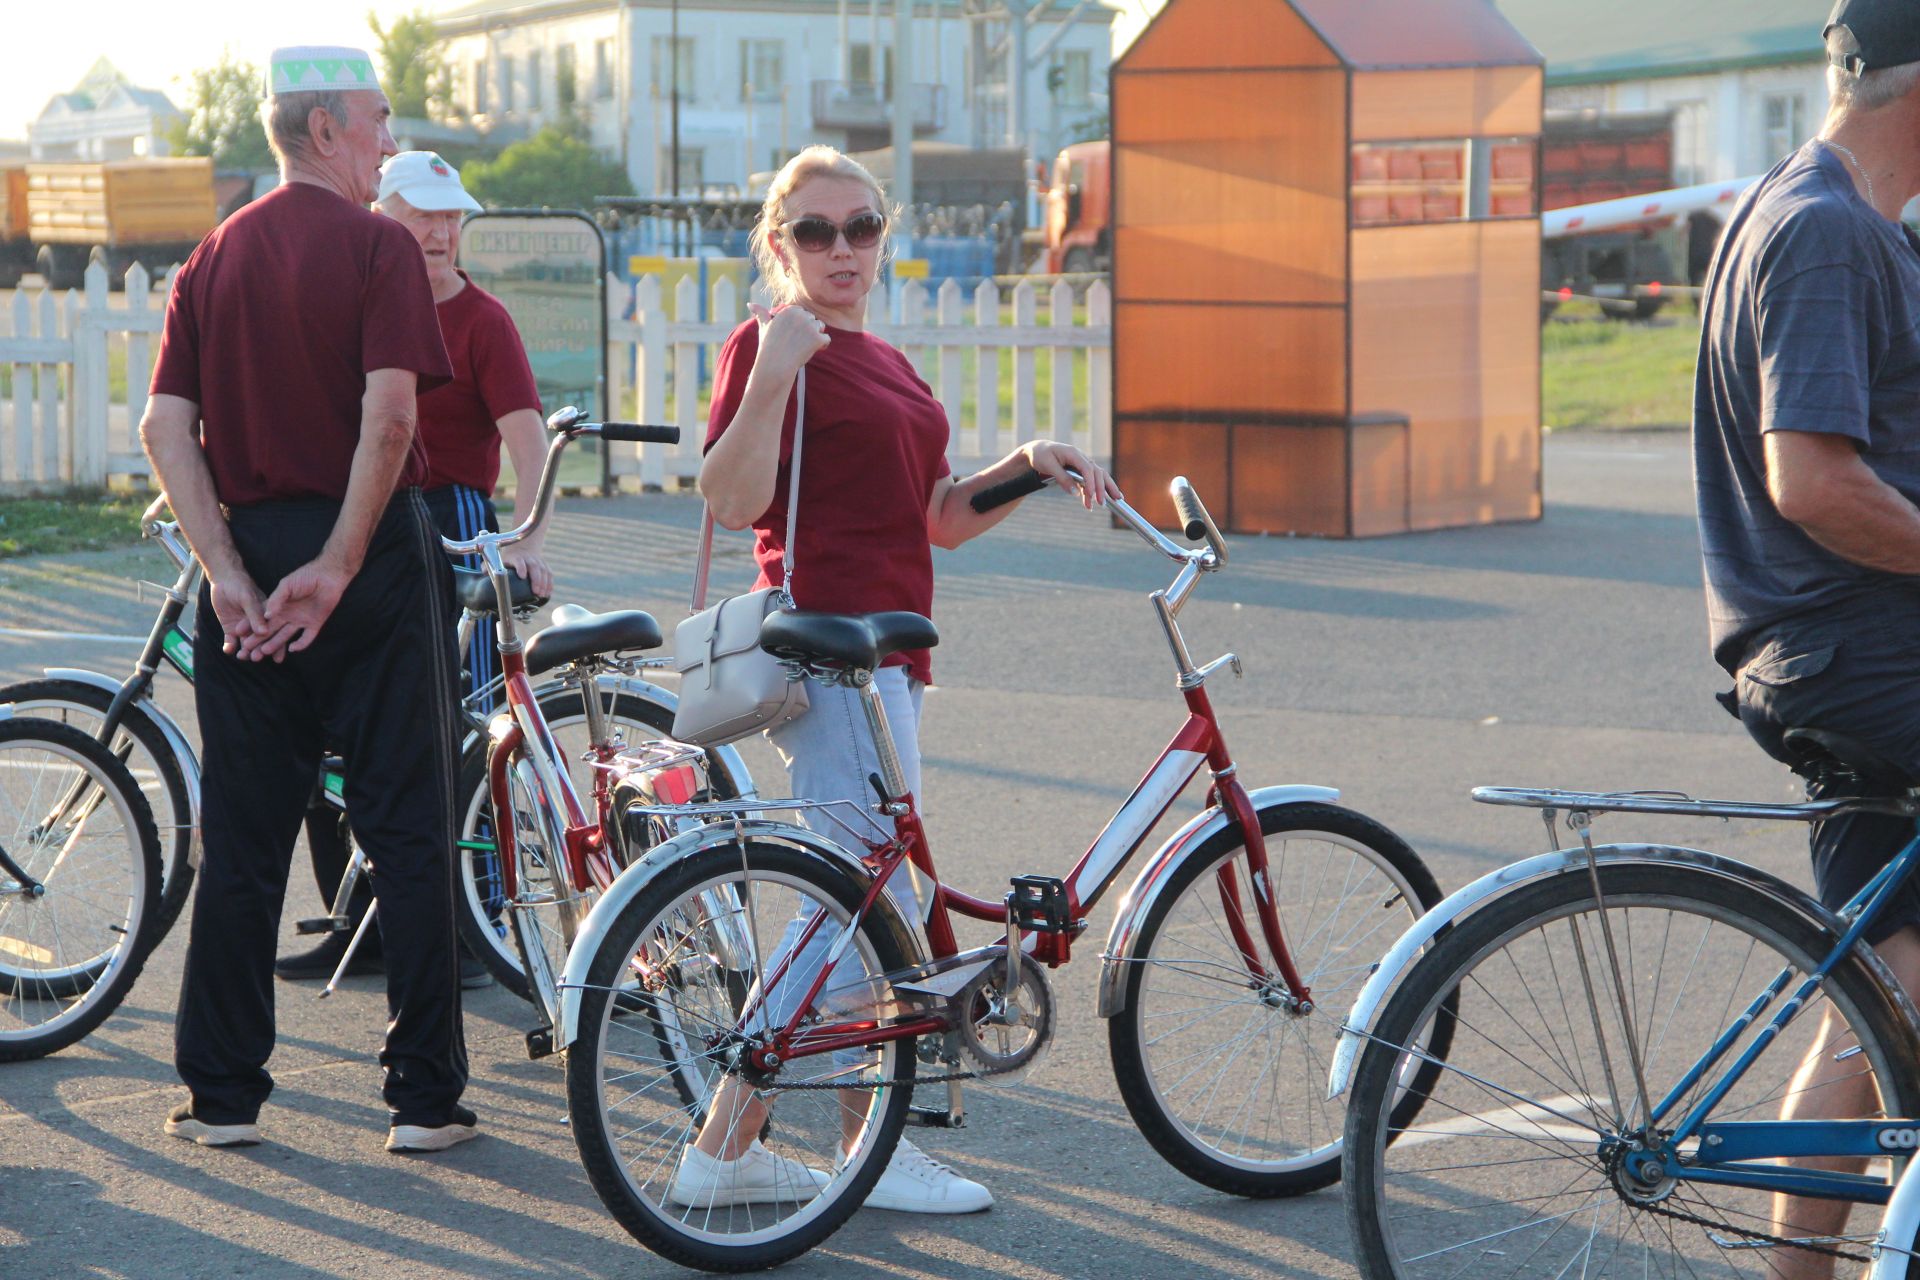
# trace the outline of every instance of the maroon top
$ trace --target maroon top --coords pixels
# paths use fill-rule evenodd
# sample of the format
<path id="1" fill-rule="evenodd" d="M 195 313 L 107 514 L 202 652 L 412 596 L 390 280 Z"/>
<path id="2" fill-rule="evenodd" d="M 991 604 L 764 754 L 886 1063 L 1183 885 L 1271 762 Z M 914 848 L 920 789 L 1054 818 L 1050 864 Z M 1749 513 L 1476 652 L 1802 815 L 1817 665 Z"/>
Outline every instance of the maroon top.
<path id="1" fill-rule="evenodd" d="M 935 482 L 951 472 L 944 455 L 950 432 L 944 410 L 904 354 L 872 334 L 828 327 L 830 341 L 806 366 L 806 437 L 802 454 L 793 587 L 796 603 L 804 609 L 843 613 L 904 610 L 931 615 L 934 581 L 926 514 Z M 729 336 L 717 359 L 706 447 L 710 449 L 737 413 L 757 350 L 758 324 L 748 319 Z M 754 524 L 760 587 L 781 582 L 794 426 L 791 399 L 784 421 L 773 504 Z M 890 655 L 885 665 L 904 665 L 921 682 L 932 679 L 928 650 Z"/>
<path id="2" fill-rule="evenodd" d="M 453 381 L 418 397 L 420 438 L 427 452 L 427 489 L 458 483 L 491 496 L 499 479 L 501 442 L 497 421 L 516 410 L 542 408 L 524 345 L 503 303 L 459 272 L 467 287 L 437 306 L 440 330 L 453 370 Z"/>
<path id="3" fill-rule="evenodd" d="M 168 306 L 150 391 L 191 400 L 199 406 L 202 441 L 219 500 L 232 506 L 301 497 L 344 498 L 360 431 L 366 374 L 384 368 L 413 370 L 421 393 L 446 382 L 450 373 L 420 248 L 404 227 L 316 185 L 289 182 L 243 208 L 205 238 L 178 273 Z M 400 484 L 422 484 L 426 471 L 417 439 Z"/>

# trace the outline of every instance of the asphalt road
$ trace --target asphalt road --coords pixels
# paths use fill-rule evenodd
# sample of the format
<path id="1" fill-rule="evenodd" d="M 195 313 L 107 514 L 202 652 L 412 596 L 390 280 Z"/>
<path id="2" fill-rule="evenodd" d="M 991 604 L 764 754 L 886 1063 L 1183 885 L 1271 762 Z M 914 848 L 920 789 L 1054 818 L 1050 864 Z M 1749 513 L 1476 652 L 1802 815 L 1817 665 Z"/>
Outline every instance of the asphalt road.
<path id="1" fill-rule="evenodd" d="M 1247 783 L 1320 782 L 1406 837 L 1449 888 L 1542 846 L 1535 815 L 1472 805 L 1473 784 L 1680 788 L 1704 795 L 1783 799 L 1794 790 L 1710 698 L 1726 682 L 1707 656 L 1685 437 L 1575 435 L 1547 443 L 1547 518 L 1528 524 L 1355 542 L 1238 538 L 1228 570 L 1204 584 L 1182 618 L 1197 659 L 1231 647 L 1247 661 L 1246 680 L 1215 679 L 1215 700 Z M 472 1090 L 487 1138 L 436 1158 L 386 1157 L 374 1058 L 385 1009 L 377 980 L 359 979 L 326 1003 L 305 987 L 281 986 L 278 1089 L 261 1122 L 271 1142 L 245 1153 L 204 1151 L 160 1135 L 161 1118 L 182 1095 L 171 1069 L 169 1037 L 185 929 L 161 946 L 125 1006 L 85 1043 L 46 1060 L 0 1068 L 0 1273 L 10 1280 L 78 1276 L 665 1276 L 678 1272 L 626 1238 L 587 1185 L 566 1126 L 559 1070 L 523 1055 L 524 1008 L 498 988 L 468 998 Z M 940 646 L 924 732 L 928 824 L 948 879 L 996 897 L 1011 873 L 1066 870 L 1182 719 L 1162 638 L 1143 596 L 1169 579 L 1168 566 L 1132 536 L 1057 499 L 1033 503 L 984 540 L 938 557 Z M 1060 1032 L 1050 1057 L 1022 1086 L 970 1093 L 970 1128 L 923 1144 L 996 1192 L 993 1212 L 959 1220 L 866 1212 L 785 1275 L 1335 1277 L 1352 1275 L 1338 1188 L 1291 1201 L 1244 1203 L 1197 1186 L 1160 1161 L 1132 1127 L 1115 1091 L 1093 999 L 1109 901 L 1074 964 L 1055 975 Z M 0 563 L 0 679 L 20 679 L 49 664 L 124 669 L 130 645 L 71 637 L 143 634 L 156 604 L 133 581 L 169 575 L 158 551 L 134 550 Z M 679 614 L 698 510 L 682 497 L 563 501 L 551 543 L 566 599 Z M 1706 845 L 1806 882 L 1801 831 L 1680 819 L 1605 819 L 1600 833 Z M 308 913 L 313 891 L 297 856 L 291 916 Z M 191 724 L 191 697 L 168 675 L 162 700 Z M 757 776 L 778 786 L 775 762 L 759 747 L 748 755 Z M 744 547 L 726 553 L 724 575 L 745 578 Z"/>

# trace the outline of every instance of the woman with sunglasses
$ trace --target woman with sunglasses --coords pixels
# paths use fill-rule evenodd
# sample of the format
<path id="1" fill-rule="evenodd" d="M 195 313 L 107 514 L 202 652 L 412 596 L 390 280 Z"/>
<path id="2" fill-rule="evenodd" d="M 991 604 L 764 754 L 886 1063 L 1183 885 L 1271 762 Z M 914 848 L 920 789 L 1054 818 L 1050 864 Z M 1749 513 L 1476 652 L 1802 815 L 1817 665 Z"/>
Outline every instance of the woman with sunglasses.
<path id="1" fill-rule="evenodd" d="M 727 339 L 718 358 L 700 487 L 721 526 L 755 531 L 760 587 L 781 582 L 797 375 L 806 367 L 805 423 L 794 553 L 793 595 L 801 609 L 846 613 L 903 610 L 932 615 L 932 545 L 954 548 L 1006 518 L 1012 504 L 979 515 L 968 505 L 972 494 L 1033 468 L 1070 490 L 1067 467 L 1085 477 L 1081 500 L 1090 507 L 1120 493 L 1104 469 L 1071 445 L 1037 440 L 964 480 L 951 475 L 945 456 L 950 428 L 944 410 L 903 352 L 865 330 L 867 301 L 885 250 L 890 221 L 882 188 L 863 166 L 828 146 L 802 150 L 774 178 L 750 242 L 773 307 L 760 308 Z M 873 802 L 867 777 L 880 769 L 854 690 L 808 681 L 810 711 L 767 735 L 787 766 L 793 796 L 818 801 Z M 713 1112 L 742 1111 L 728 1123 L 710 1123 L 679 1171 L 705 1204 L 746 1203 L 777 1188 L 804 1184 L 808 1172 L 749 1139 L 760 1130 L 757 1100 L 722 1098 Z M 866 1205 L 920 1213 L 968 1213 L 991 1207 L 989 1191 L 931 1159 L 903 1137 Z M 893 655 L 875 676 L 911 791 L 921 792 L 918 737 L 923 689 L 931 677 L 929 653 L 923 650 Z"/>

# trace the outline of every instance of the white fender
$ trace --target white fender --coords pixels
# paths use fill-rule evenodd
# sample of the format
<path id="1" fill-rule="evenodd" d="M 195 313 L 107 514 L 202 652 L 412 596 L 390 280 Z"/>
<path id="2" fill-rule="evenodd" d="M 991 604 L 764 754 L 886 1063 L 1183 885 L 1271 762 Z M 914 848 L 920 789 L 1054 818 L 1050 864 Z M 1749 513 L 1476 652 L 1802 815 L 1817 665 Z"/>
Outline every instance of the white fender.
<path id="1" fill-rule="evenodd" d="M 560 1024 L 555 1030 L 556 1048 L 570 1047 L 577 1037 L 582 993 L 591 962 L 622 910 L 661 875 L 683 859 L 717 847 L 735 848 L 737 839 L 778 842 L 821 859 L 833 870 L 852 876 L 863 890 L 873 882 L 873 870 L 858 855 L 798 825 L 760 820 L 735 822 L 725 820 L 688 831 L 657 845 L 621 873 L 590 911 L 571 947 L 560 983 Z M 876 901 L 880 922 L 894 933 L 910 965 L 926 964 L 930 954 L 920 919 L 902 908 L 889 888 Z"/>
<path id="2" fill-rule="evenodd" d="M 652 682 L 614 673 L 602 673 L 596 678 L 600 690 L 627 694 L 658 705 L 669 711 L 677 710 L 677 694 Z M 758 798 L 758 794 L 744 761 L 731 744 L 707 748 L 725 767 L 733 778 L 743 786 L 742 799 Z M 564 681 L 555 680 L 543 683 L 533 690 L 536 704 L 551 691 L 565 688 Z M 481 738 L 481 731 L 468 731 L 461 745 L 461 760 Z"/>
<path id="3" fill-rule="evenodd" d="M 1911 1277 L 1920 1277 L 1920 1269 L 1907 1251 L 1913 1247 L 1916 1231 L 1920 1231 L 1920 1161 L 1910 1161 L 1884 1212 L 1880 1232 L 1874 1246 L 1874 1260 L 1865 1280 L 1907 1280 Z"/>
<path id="4" fill-rule="evenodd" d="M 1361 1051 L 1372 1032 L 1388 994 L 1426 946 L 1443 929 L 1473 911 L 1532 882 L 1556 875 L 1588 874 L 1587 853 L 1577 846 L 1546 853 L 1497 869 L 1452 894 L 1420 918 L 1391 947 L 1360 992 L 1341 1029 L 1330 1069 L 1328 1097 L 1338 1097 L 1348 1089 Z M 1603 845 L 1593 848 L 1596 863 L 1681 865 L 1728 879 L 1730 893 L 1768 892 L 1818 926 L 1839 935 L 1845 929 L 1839 918 L 1802 890 L 1758 868 L 1718 854 L 1676 846 L 1654 845 Z M 1890 992 L 1899 993 L 1899 985 L 1872 950 L 1860 947 L 1861 961 L 1877 969 Z M 1911 1018 L 1912 1011 L 1904 996 L 1895 996 Z"/>
<path id="5" fill-rule="evenodd" d="M 1129 888 L 1118 909 L 1103 952 L 1097 1012 L 1101 1017 L 1110 1018 L 1127 1010 L 1127 979 L 1136 942 L 1147 912 L 1164 883 L 1195 849 L 1232 823 L 1231 817 L 1217 805 L 1205 810 L 1173 833 L 1148 861 Z M 1338 803 L 1339 793 L 1337 789 L 1308 785 L 1287 785 L 1257 789 L 1248 794 L 1255 812 L 1301 803 Z"/>
<path id="6" fill-rule="evenodd" d="M 125 714 L 145 718 L 160 731 L 182 772 L 187 788 L 191 827 L 188 845 L 188 864 L 197 869 L 200 861 L 201 806 L 201 771 L 197 756 L 189 740 L 176 722 L 157 703 L 149 694 L 130 701 Z M 81 669 L 50 668 L 42 670 L 45 678 L 85 684 L 113 695 L 120 691 L 124 681 L 98 672 Z"/>

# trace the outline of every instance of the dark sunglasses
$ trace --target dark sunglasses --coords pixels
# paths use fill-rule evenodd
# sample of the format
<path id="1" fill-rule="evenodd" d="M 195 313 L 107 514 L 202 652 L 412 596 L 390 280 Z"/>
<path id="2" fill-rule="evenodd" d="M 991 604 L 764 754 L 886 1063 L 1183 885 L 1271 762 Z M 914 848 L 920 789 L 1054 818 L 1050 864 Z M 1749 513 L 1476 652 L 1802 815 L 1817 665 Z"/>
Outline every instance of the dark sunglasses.
<path id="1" fill-rule="evenodd" d="M 784 224 L 784 229 L 798 248 L 808 252 L 823 252 L 833 247 L 837 236 L 844 234 L 850 248 L 861 250 L 872 248 L 878 243 L 886 229 L 885 219 L 878 213 L 869 211 L 855 216 L 843 224 L 837 224 L 823 217 L 808 216 Z"/>

